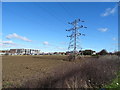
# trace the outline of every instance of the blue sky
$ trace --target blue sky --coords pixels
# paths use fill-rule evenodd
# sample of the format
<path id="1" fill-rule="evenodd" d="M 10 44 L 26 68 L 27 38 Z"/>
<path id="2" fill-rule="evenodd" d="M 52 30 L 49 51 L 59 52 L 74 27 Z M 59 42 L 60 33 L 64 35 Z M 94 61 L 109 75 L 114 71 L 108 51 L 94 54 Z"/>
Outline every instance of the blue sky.
<path id="1" fill-rule="evenodd" d="M 92 49 L 96 51 L 100 51 L 101 49 L 105 49 L 109 51 L 113 51 L 117 50 L 118 38 L 118 20 L 117 3 L 113 2 L 105 2 L 107 3 L 99 2 L 94 3 L 92 2 L 84 2 L 86 3 L 81 2 L 77 3 L 69 2 L 55 2 L 57 3 L 49 2 L 44 3 L 42 2 L 17 2 L 19 3 L 11 2 L 12 3 L 7 2 L 3 2 L 2 7 L 2 41 L 0 41 L 0 45 L 2 45 L 2 49 L 19 48 L 30 48 L 39 49 L 44 52 L 65 51 L 69 50 L 67 49 L 69 44 L 69 38 L 65 37 L 70 34 L 72 34 L 70 32 L 66 32 L 65 30 L 73 27 L 67 23 L 71 22 L 76 19 L 81 18 L 79 19 L 86 21 L 83 23 L 79 22 L 79 25 L 84 25 L 88 27 L 87 29 L 80 29 L 79 31 L 86 34 L 86 36 L 80 36 L 80 46 L 84 49 Z"/>

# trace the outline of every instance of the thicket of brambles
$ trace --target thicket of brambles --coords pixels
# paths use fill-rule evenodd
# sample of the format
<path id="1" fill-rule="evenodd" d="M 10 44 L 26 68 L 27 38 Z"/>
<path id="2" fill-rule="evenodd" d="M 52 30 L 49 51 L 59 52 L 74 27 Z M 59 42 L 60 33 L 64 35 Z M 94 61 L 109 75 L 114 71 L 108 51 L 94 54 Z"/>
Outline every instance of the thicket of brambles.
<path id="1" fill-rule="evenodd" d="M 86 60 L 83 60 L 82 64 L 78 64 L 74 62 L 70 62 L 74 64 L 71 65 L 58 67 L 51 73 L 53 74 L 47 75 L 49 76 L 41 80 L 41 79 L 39 80 L 36 76 L 36 79 L 32 79 L 24 83 L 21 87 L 24 88 L 56 88 L 100 88 L 111 82 L 116 76 L 117 73 L 120 69 L 120 57 L 119 57 L 116 55 L 104 55 L 97 58 L 90 58 Z"/>

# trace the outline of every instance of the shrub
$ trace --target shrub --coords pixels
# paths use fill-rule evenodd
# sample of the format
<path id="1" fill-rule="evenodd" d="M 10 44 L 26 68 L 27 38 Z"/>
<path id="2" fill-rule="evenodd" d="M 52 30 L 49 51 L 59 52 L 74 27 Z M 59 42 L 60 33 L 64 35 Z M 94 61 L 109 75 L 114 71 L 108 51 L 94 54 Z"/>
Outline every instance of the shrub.
<path id="1" fill-rule="evenodd" d="M 100 88 L 107 84 L 108 83 L 114 78 L 116 77 L 116 72 L 119 71 L 120 67 L 120 58 L 118 56 L 114 55 L 112 56 L 102 56 L 99 58 L 92 58 L 81 60 L 81 63 L 73 62 L 67 62 L 71 64 L 62 65 L 56 68 L 48 74 L 49 75 L 41 79 L 37 79 L 39 78 L 39 73 L 34 79 L 30 79 L 26 82 L 22 84 L 24 85 L 20 87 L 34 88 Z"/>

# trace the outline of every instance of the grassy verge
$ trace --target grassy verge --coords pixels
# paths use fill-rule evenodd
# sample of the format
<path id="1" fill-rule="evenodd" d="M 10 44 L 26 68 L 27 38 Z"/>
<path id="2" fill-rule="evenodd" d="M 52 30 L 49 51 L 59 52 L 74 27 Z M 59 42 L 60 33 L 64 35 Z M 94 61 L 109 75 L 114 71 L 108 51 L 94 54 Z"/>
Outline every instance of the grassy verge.
<path id="1" fill-rule="evenodd" d="M 112 81 L 113 82 L 109 84 L 104 87 L 105 88 L 120 88 L 120 71 L 119 71 L 116 78 Z"/>

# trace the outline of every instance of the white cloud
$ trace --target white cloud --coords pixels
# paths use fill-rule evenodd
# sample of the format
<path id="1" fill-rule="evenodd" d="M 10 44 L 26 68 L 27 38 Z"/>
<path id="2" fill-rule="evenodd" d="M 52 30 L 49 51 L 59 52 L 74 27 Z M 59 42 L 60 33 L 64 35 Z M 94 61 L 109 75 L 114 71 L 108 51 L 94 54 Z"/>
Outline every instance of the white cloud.
<path id="1" fill-rule="evenodd" d="M 0 44 L 1 47 L 2 45 L 2 49 L 6 48 L 4 49 L 9 48 L 14 46 L 12 45 L 10 45 Z"/>
<path id="2" fill-rule="evenodd" d="M 112 45 L 119 46 L 120 46 L 120 43 L 112 43 Z"/>
<path id="3" fill-rule="evenodd" d="M 0 43 L 1 45 L 6 44 L 16 44 L 12 42 L 14 41 L 0 41 Z"/>
<path id="4" fill-rule="evenodd" d="M 25 41 L 29 42 L 33 41 L 25 37 L 19 35 L 15 33 L 11 34 L 10 34 L 5 37 L 8 39 L 15 38 Z"/>
<path id="5" fill-rule="evenodd" d="M 43 43 L 44 45 L 48 45 L 50 44 L 46 41 L 44 41 Z"/>
<path id="6" fill-rule="evenodd" d="M 0 47 L 5 48 L 5 49 L 8 48 L 12 47 L 13 48 L 24 48 L 25 46 L 25 45 L 14 43 L 16 42 L 10 41 L 1 41 L 0 39 Z"/>
<path id="7" fill-rule="evenodd" d="M 113 7 L 115 8 L 107 8 L 104 13 L 101 14 L 101 16 L 106 17 L 104 16 L 108 16 L 115 13 L 117 8 L 117 6 Z"/>
<path id="8" fill-rule="evenodd" d="M 114 37 L 111 39 L 114 41 L 118 40 Z"/>
<path id="9" fill-rule="evenodd" d="M 0 39 L 0 47 L 4 48 L 15 47 L 17 44 L 12 41 L 1 41 Z"/>
<path id="10" fill-rule="evenodd" d="M 108 28 L 99 28 L 98 30 L 102 32 L 104 32 L 108 31 Z"/>
<path id="11" fill-rule="evenodd" d="M 61 42 L 59 43 L 63 45 L 68 44 L 67 42 Z"/>
<path id="12" fill-rule="evenodd" d="M 2 32 L 0 32 L 0 36 L 2 36 Z"/>

